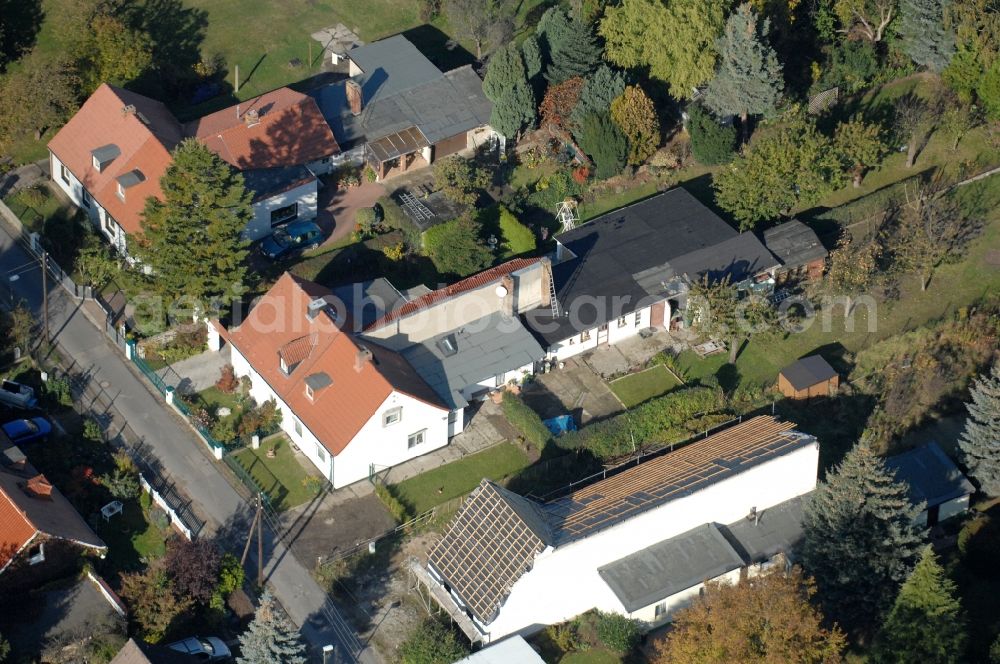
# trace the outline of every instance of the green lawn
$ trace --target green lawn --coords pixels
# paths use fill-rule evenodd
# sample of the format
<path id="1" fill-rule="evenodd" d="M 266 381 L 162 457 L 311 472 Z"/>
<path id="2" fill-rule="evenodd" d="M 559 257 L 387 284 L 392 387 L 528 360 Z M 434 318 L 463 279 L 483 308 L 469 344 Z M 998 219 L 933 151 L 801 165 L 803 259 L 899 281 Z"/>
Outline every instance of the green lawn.
<path id="1" fill-rule="evenodd" d="M 659 396 L 681 384 L 663 365 L 658 365 L 640 372 L 631 374 L 613 381 L 609 384 L 611 389 L 618 397 L 627 409 L 655 397 Z"/>
<path id="2" fill-rule="evenodd" d="M 559 664 L 621 664 L 622 658 L 618 655 L 602 648 L 592 648 L 588 650 L 569 653 L 559 659 Z"/>
<path id="3" fill-rule="evenodd" d="M 827 324 L 820 315 L 805 332 L 752 340 L 743 350 L 736 362 L 736 375 L 731 368 L 722 369 L 728 359 L 728 352 L 702 360 L 690 351 L 680 354 L 680 363 L 693 380 L 718 374 L 721 383 L 771 385 L 780 369 L 798 358 L 818 351 L 834 358 L 845 351 L 854 353 L 875 342 L 915 328 L 947 315 L 982 298 L 1000 291 L 1000 267 L 988 260 L 987 254 L 1000 246 L 1000 176 L 995 176 L 958 189 L 955 194 L 963 209 L 986 222 L 984 232 L 972 242 L 959 261 L 941 266 L 936 270 L 926 291 L 921 292 L 916 277 L 907 277 L 902 280 L 900 299 L 890 302 L 879 302 L 875 312 L 874 329 L 869 332 L 867 307 L 860 306 L 856 309 L 853 331 L 848 329 L 841 306 Z"/>
<path id="4" fill-rule="evenodd" d="M 270 498 L 275 509 L 283 511 L 309 501 L 316 495 L 316 490 L 306 479 L 311 476 L 318 476 L 314 472 L 306 470 L 296 457 L 287 438 L 283 434 L 263 440 L 259 449 L 244 448 L 232 454 L 233 458 L 245 469 Z M 276 450 L 276 458 L 268 458 L 267 453 L 271 448 Z"/>
<path id="5" fill-rule="evenodd" d="M 420 514 L 444 502 L 466 494 L 476 487 L 482 479 L 499 480 L 518 472 L 531 464 L 528 457 L 521 449 L 510 443 L 505 442 L 483 451 L 442 466 L 399 483 L 392 487 L 396 496 L 406 504 L 414 514 Z"/>
<path id="6" fill-rule="evenodd" d="M 113 517 L 108 521 L 101 519 L 97 522 L 95 530 L 108 546 L 108 555 L 100 565 L 109 571 L 115 572 L 139 570 L 144 566 L 144 562 L 163 556 L 166 549 L 166 541 L 173 532 L 168 528 L 162 529 L 150 520 L 147 513 L 150 508 L 151 501 L 148 494 L 143 493 L 139 500 L 124 501 L 122 513 Z"/>
<path id="7" fill-rule="evenodd" d="M 235 393 L 231 394 L 224 393 L 216 387 L 212 386 L 198 393 L 198 398 L 203 406 L 209 410 L 216 410 L 223 407 L 229 408 L 232 413 L 230 417 L 237 417 L 242 410 L 237 401 Z"/>

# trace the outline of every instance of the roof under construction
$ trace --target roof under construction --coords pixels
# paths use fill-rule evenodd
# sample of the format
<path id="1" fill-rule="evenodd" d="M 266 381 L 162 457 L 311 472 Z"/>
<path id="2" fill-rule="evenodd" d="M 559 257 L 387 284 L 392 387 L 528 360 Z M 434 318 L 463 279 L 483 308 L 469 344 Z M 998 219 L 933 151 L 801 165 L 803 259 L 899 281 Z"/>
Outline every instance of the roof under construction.
<path id="1" fill-rule="evenodd" d="M 613 526 L 621 522 L 815 442 L 815 438 L 794 430 L 794 424 L 767 416 L 756 417 L 580 489 L 564 497 L 544 504 L 524 498 L 484 480 L 453 520 L 445 537 L 431 551 L 428 563 L 484 625 L 492 621 L 516 580 L 532 566 L 533 558 L 548 545 L 558 547 Z"/>

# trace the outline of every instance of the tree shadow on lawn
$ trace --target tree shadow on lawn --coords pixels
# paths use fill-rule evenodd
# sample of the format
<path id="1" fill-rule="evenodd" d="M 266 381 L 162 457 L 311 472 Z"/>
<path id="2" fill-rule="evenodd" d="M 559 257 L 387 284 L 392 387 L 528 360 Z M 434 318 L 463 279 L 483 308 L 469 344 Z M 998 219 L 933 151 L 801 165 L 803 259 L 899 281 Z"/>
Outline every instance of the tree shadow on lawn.
<path id="1" fill-rule="evenodd" d="M 428 24 L 424 24 L 405 31 L 401 34 L 408 40 L 439 69 L 446 72 L 467 65 L 475 65 L 476 61 L 475 56 L 435 26 Z"/>
<path id="2" fill-rule="evenodd" d="M 878 401 L 873 395 L 856 394 L 806 400 L 782 399 L 775 404 L 775 412 L 782 419 L 795 423 L 798 430 L 816 436 L 820 446 L 820 474 L 821 478 L 835 465 L 839 463 L 847 453 L 861 437 L 869 417 L 876 407 Z"/>

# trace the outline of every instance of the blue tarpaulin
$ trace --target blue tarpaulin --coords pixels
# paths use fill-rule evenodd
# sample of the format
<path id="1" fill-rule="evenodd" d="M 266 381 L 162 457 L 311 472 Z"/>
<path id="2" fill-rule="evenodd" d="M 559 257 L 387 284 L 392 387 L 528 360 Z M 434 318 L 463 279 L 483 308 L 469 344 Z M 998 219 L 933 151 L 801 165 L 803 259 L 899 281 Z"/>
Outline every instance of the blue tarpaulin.
<path id="1" fill-rule="evenodd" d="M 562 415 L 554 418 L 543 420 L 544 425 L 547 427 L 554 436 L 558 436 L 568 431 L 575 431 L 577 427 L 571 415 Z"/>

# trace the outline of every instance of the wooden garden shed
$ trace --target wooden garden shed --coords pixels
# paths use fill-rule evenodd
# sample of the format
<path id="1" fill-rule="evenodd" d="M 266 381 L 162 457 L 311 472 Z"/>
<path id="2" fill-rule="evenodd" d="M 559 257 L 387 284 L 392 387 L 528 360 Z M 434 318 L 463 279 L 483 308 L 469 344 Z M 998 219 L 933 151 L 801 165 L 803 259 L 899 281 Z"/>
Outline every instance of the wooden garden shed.
<path id="1" fill-rule="evenodd" d="M 835 394 L 839 386 L 839 375 L 821 355 L 813 355 L 798 360 L 781 371 L 778 376 L 778 389 L 785 397 L 793 399 L 806 399 L 814 397 L 823 397 Z"/>

